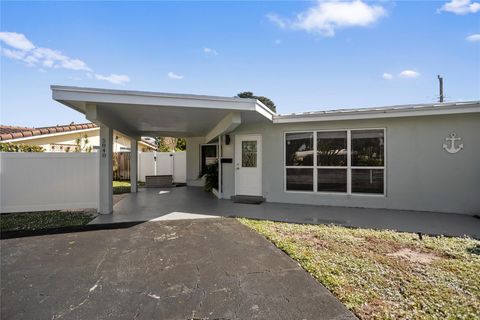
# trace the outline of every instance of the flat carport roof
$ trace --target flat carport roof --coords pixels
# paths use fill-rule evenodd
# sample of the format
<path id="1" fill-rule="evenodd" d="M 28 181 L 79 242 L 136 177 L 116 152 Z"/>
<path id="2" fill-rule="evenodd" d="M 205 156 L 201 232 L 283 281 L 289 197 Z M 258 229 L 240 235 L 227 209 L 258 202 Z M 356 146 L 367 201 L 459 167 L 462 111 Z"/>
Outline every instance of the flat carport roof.
<path id="1" fill-rule="evenodd" d="M 198 95 L 136 91 L 117 90 L 51 85 L 53 99 L 75 110 L 85 114 L 86 118 L 94 123 L 106 125 L 130 136 L 138 136 L 207 137 L 211 140 L 220 135 L 232 130 L 241 123 L 248 123 L 264 121 L 272 121 L 274 113 L 258 100 L 252 99 Z"/>

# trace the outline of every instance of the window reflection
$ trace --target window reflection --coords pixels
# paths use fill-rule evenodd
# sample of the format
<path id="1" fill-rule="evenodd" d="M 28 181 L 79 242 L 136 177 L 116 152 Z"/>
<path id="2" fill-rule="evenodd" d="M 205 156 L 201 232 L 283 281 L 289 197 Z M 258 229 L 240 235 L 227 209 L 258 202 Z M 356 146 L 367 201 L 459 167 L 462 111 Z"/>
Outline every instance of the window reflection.
<path id="1" fill-rule="evenodd" d="M 313 166 L 313 132 L 303 132 L 301 133 L 290 133 L 286 134 L 286 166 Z"/>
<path id="2" fill-rule="evenodd" d="M 347 192 L 347 169 L 318 169 L 317 186 L 317 191 L 330 192 Z"/>
<path id="3" fill-rule="evenodd" d="M 290 191 L 313 191 L 313 169 L 307 169 L 288 168 L 286 171 L 286 189 Z"/>
<path id="4" fill-rule="evenodd" d="M 384 166 L 384 134 L 383 130 L 351 130 L 352 148 L 352 166 Z"/>
<path id="5" fill-rule="evenodd" d="M 357 193 L 383 194 L 384 190 L 384 169 L 352 169 L 352 192 Z"/>
<path id="6" fill-rule="evenodd" d="M 336 131 L 334 132 L 317 132 L 317 166 L 347 166 L 347 131 Z"/>

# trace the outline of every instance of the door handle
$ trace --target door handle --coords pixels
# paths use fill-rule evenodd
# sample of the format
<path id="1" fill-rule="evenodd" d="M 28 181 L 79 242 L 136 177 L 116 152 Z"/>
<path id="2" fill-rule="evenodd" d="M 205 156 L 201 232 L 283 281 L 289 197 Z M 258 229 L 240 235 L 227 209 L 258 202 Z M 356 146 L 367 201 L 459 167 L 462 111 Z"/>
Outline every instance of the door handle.
<path id="1" fill-rule="evenodd" d="M 238 163 L 236 165 L 236 170 L 239 170 L 240 167 Z"/>

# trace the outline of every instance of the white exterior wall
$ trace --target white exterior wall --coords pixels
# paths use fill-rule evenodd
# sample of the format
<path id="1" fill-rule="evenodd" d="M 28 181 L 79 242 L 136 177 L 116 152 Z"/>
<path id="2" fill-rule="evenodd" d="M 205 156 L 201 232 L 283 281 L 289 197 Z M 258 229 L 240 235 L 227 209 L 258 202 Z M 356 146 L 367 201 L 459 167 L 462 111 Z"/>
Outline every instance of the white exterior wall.
<path id="1" fill-rule="evenodd" d="M 98 186 L 99 174 L 98 169 L 99 153 L 0 153 L 1 168 L 0 173 L 0 212 L 19 212 L 87 208 L 98 208 Z"/>
<path id="2" fill-rule="evenodd" d="M 205 143 L 205 137 L 192 137 L 190 138 L 186 138 L 186 143 L 187 159 L 186 163 L 187 167 L 187 176 L 186 174 L 187 181 L 187 185 L 192 186 L 204 186 L 204 179 L 199 178 L 200 170 L 200 146 Z"/>
<path id="3" fill-rule="evenodd" d="M 262 184 L 263 196 L 270 202 L 278 202 L 317 205 L 377 208 L 457 213 L 472 215 L 480 213 L 480 114 L 426 116 L 384 119 L 292 123 L 288 124 L 262 124 L 242 125 L 230 135 L 233 146 L 236 134 L 261 134 L 263 139 L 263 179 Z M 368 128 L 386 128 L 386 195 L 333 194 L 306 192 L 288 192 L 284 190 L 285 161 L 284 148 L 284 132 L 296 131 L 362 129 Z M 441 147 L 452 132 L 463 139 L 464 149 L 455 154 L 449 154 Z M 234 188 L 227 189 L 225 185 L 234 185 L 235 170 L 226 170 L 224 165 L 224 197 L 227 198 L 235 192 Z"/>

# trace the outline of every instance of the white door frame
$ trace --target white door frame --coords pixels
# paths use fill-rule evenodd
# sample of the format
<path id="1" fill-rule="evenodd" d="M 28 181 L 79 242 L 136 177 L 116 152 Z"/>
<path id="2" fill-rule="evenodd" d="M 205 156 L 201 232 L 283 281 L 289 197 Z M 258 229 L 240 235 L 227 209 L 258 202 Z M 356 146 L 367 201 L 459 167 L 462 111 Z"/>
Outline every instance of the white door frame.
<path id="1" fill-rule="evenodd" d="M 245 195 L 238 193 L 237 183 L 238 177 L 237 177 L 239 170 L 237 170 L 237 165 L 241 165 L 241 157 L 239 160 L 238 156 L 242 157 L 241 156 L 241 150 L 236 150 L 239 146 L 239 141 L 242 140 L 254 139 L 257 140 L 257 168 L 259 173 L 258 176 L 259 177 L 258 182 L 258 191 L 256 195 L 261 196 L 263 195 L 262 188 L 263 180 L 263 159 L 262 155 L 263 151 L 262 138 L 262 134 L 241 134 L 235 135 L 234 150 L 234 170 L 235 172 L 234 177 L 234 181 L 235 195 Z"/>

